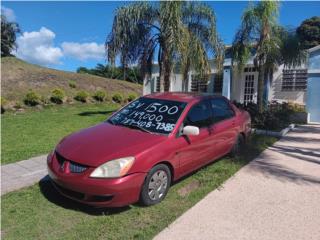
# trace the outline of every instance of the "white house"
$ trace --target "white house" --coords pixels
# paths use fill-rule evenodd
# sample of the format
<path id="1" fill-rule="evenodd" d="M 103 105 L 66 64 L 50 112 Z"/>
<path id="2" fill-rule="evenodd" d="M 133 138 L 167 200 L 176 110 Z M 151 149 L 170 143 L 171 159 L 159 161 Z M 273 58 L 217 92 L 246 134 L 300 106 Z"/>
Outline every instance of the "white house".
<path id="1" fill-rule="evenodd" d="M 309 62 L 303 66 L 293 69 L 285 69 L 281 66 L 270 76 L 266 77 L 265 82 L 265 86 L 264 99 L 270 101 L 275 100 L 279 102 L 291 102 L 305 105 L 310 115 L 310 121 L 315 122 L 320 122 L 320 45 L 309 50 Z M 242 73 L 231 69 L 231 58 L 226 57 L 224 64 L 223 74 L 218 74 L 213 62 L 214 61 L 210 61 L 211 73 L 208 81 L 200 81 L 190 70 L 187 82 L 182 81 L 182 74 L 178 73 L 172 73 L 169 91 L 179 91 L 206 92 L 214 94 L 222 95 L 232 100 L 243 103 L 253 102 L 257 102 L 257 90 L 258 74 L 257 70 L 254 66 L 252 60 L 248 62 Z M 160 90 L 159 73 L 159 66 L 154 64 L 151 77 L 144 80 L 143 90 L 143 94 L 149 94 Z"/>

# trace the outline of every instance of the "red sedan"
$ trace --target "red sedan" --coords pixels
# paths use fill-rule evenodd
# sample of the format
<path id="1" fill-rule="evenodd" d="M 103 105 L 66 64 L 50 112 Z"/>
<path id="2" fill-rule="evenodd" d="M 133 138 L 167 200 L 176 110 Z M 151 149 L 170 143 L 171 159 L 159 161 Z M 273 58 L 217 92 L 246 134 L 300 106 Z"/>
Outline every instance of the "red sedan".
<path id="1" fill-rule="evenodd" d="M 158 203 L 164 199 L 172 182 L 193 171 L 229 153 L 236 154 L 250 132 L 251 119 L 248 113 L 238 109 L 224 97 L 182 93 L 158 93 L 142 97 L 130 103 L 115 113 L 106 121 L 97 125 L 72 134 L 62 139 L 53 152 L 47 157 L 48 171 L 54 185 L 61 194 L 74 200 L 99 207 L 115 207 L 128 205 L 139 201 L 146 205 L 152 205 Z"/>

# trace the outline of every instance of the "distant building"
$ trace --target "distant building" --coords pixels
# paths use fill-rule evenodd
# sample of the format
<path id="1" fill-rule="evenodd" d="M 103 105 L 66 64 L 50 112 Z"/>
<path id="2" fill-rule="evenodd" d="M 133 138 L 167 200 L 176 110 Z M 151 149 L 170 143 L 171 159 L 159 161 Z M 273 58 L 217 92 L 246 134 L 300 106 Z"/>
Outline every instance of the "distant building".
<path id="1" fill-rule="evenodd" d="M 310 114 L 310 122 L 320 122 L 320 45 L 308 50 L 309 54 L 309 59 L 307 64 L 293 69 L 284 69 L 283 65 L 279 66 L 277 70 L 272 75 L 265 78 L 265 86 L 264 99 L 268 101 L 291 102 L 306 105 L 307 110 Z M 209 81 L 203 81 L 196 77 L 196 75 L 191 70 L 188 75 L 188 80 L 184 82 L 180 73 L 175 73 L 171 75 L 171 79 L 169 91 L 179 91 L 206 92 L 214 94 L 222 95 L 232 100 L 243 103 L 257 102 L 258 72 L 250 59 L 241 73 L 231 69 L 231 60 L 230 56 L 226 56 L 224 63 L 223 74 L 217 74 L 217 70 L 215 67 L 214 61 L 210 61 L 211 72 L 209 77 Z M 143 87 L 143 95 L 160 91 L 159 67 L 156 63 L 153 67 L 151 78 L 145 79 Z"/>

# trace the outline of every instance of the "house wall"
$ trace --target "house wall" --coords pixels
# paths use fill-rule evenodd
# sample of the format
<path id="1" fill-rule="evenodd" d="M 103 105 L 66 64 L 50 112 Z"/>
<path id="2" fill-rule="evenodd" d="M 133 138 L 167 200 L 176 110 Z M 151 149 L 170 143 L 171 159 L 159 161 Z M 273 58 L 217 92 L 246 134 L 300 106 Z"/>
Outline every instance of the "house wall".
<path id="1" fill-rule="evenodd" d="M 237 70 L 232 70 L 230 66 L 231 64 L 231 59 L 225 59 L 224 68 L 222 94 L 227 97 L 238 102 L 244 102 L 245 83 L 246 75 L 254 75 L 254 94 L 253 101 L 256 102 L 257 100 L 258 72 L 240 72 Z M 284 67 L 282 64 L 273 74 L 270 80 L 270 87 L 268 90 L 268 96 L 267 100 L 271 101 L 275 100 L 279 102 L 287 101 L 302 104 L 306 104 L 306 91 L 282 91 L 282 72 Z M 182 76 L 180 73 L 172 74 L 171 78 L 170 91 L 191 91 L 191 81 L 193 72 L 190 70 L 187 83 L 183 83 Z M 143 94 L 149 94 L 156 91 L 156 81 L 159 74 L 159 66 L 154 65 L 151 79 L 145 79 L 144 83 Z M 208 82 L 207 91 L 209 93 L 215 93 L 214 84 L 214 78 L 216 71 L 214 64 L 211 61 L 210 65 L 211 69 L 211 75 Z M 309 69 L 320 69 L 318 61 L 313 60 L 309 64 Z M 253 67 L 253 62 L 251 58 L 246 66 L 247 67 Z M 314 54 L 314 59 L 320 59 L 319 54 Z M 306 68 L 305 66 L 301 66 L 300 69 Z M 312 59 L 312 54 L 309 55 Z M 187 89 L 183 86 L 187 86 Z"/>
<path id="2" fill-rule="evenodd" d="M 305 104 L 306 100 L 306 92 L 304 91 L 282 91 L 282 72 L 284 68 L 284 66 L 282 65 L 278 67 L 278 69 L 274 72 L 269 92 L 269 95 L 268 100 L 270 101 L 274 100 L 280 102 L 291 102 L 301 104 Z M 299 68 L 303 69 L 305 67 L 303 66 Z"/>
<path id="3" fill-rule="evenodd" d="M 310 53 L 309 57 L 308 68 L 308 72 L 311 73 L 318 73 L 319 75 L 320 71 L 320 49 L 316 50 L 315 51 Z"/>
<path id="4" fill-rule="evenodd" d="M 153 78 L 149 77 L 146 77 L 143 82 L 143 95 L 146 95 L 151 93 L 151 88 L 153 85 Z"/>
<path id="5" fill-rule="evenodd" d="M 232 68 L 228 67 L 224 69 L 223 74 L 223 80 L 222 95 L 229 99 L 230 99 L 231 91 L 231 69 Z"/>
<path id="6" fill-rule="evenodd" d="M 178 92 L 182 91 L 183 84 L 182 83 L 183 79 L 181 78 L 183 78 L 182 74 L 172 74 L 171 77 L 170 87 L 170 91 L 180 91 Z"/>
<path id="7" fill-rule="evenodd" d="M 170 91 L 191 91 L 192 75 L 196 73 L 190 71 L 188 75 L 188 80 L 184 84 L 182 74 L 178 73 L 172 74 L 170 78 Z M 153 68 L 151 77 L 147 78 L 144 79 L 143 90 L 143 95 L 149 94 L 155 92 L 156 90 L 157 79 L 159 76 L 159 70 L 158 66 L 154 66 Z M 210 93 L 214 93 L 214 79 L 216 72 L 215 68 L 211 64 L 211 71 L 210 76 L 208 81 L 207 92 Z"/>
<path id="8" fill-rule="evenodd" d="M 310 114 L 309 119 L 310 122 L 316 122 L 320 123 L 320 49 L 320 48 L 316 50 L 311 52 L 309 56 L 308 76 L 307 87 L 307 100 L 306 105 L 308 113 Z"/>

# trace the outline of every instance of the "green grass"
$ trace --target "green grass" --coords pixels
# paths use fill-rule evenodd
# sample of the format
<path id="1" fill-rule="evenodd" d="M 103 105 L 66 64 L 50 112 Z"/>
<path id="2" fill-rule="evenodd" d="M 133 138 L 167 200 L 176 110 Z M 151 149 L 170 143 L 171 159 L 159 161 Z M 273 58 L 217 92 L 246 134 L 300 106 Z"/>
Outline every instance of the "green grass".
<path id="1" fill-rule="evenodd" d="M 87 92 L 91 95 L 98 90 L 106 90 L 109 100 L 113 94 L 120 91 L 125 97 L 133 93 L 139 95 L 142 93 L 142 85 L 120 80 L 101 77 L 89 74 L 82 74 L 52 69 L 29 63 L 15 57 L 1 57 L 1 96 L 10 102 L 22 102 L 27 92 L 31 89 L 44 98 L 49 99 L 54 89 L 59 88 L 63 90 L 66 96 L 72 99 L 78 91 L 82 90 Z M 76 85 L 70 86 L 70 82 Z"/>
<path id="2" fill-rule="evenodd" d="M 150 239 L 192 206 L 200 200 L 211 191 L 217 188 L 243 166 L 257 156 L 261 152 L 276 141 L 276 138 L 263 136 L 254 136 L 241 156 L 237 159 L 225 158 L 206 167 L 172 186 L 165 200 L 160 204 L 150 207 L 142 207 L 135 205 L 126 208 L 98 210 L 75 203 L 60 196 L 52 187 L 48 181 L 44 181 L 31 187 L 15 192 L 7 194 L 2 197 L 2 219 L 1 230 L 3 239 L 119 239 Z M 195 181 L 200 185 L 183 197 L 177 192 Z"/>
<path id="3" fill-rule="evenodd" d="M 59 140 L 66 135 L 77 130 L 96 124 L 106 119 L 106 117 L 119 107 L 119 105 L 108 103 L 91 105 L 86 104 L 55 106 L 48 107 L 41 110 L 32 110 L 28 109 L 25 113 L 6 113 L 1 116 L 2 124 L 1 128 L 2 152 L 2 164 L 5 164 L 47 153 L 52 150 Z"/>

